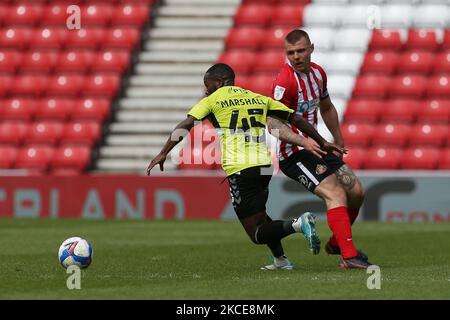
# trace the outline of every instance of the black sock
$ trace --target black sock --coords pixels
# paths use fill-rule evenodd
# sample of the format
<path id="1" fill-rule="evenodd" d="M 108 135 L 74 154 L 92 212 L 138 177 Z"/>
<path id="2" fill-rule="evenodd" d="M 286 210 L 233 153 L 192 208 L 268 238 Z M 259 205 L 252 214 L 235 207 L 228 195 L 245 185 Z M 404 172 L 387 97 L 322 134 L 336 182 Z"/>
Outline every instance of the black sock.
<path id="1" fill-rule="evenodd" d="M 292 221 L 285 221 L 277 220 L 272 222 L 261 225 L 257 230 L 255 234 L 255 238 L 259 244 L 263 244 L 274 243 L 291 234 L 295 232 L 292 226 Z"/>
<path id="2" fill-rule="evenodd" d="M 283 256 L 284 256 L 284 251 L 282 245 L 280 241 L 275 241 L 277 242 L 268 243 L 267 245 L 270 249 L 274 257 L 279 258 Z"/>

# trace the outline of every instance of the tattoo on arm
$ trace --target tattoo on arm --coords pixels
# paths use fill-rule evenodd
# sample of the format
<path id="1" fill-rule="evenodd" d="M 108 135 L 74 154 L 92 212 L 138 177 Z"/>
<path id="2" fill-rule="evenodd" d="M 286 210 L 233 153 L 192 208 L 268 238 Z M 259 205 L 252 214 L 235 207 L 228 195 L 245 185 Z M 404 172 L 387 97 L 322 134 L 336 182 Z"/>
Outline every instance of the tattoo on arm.
<path id="1" fill-rule="evenodd" d="M 304 142 L 304 137 L 294 132 L 284 123 L 277 118 L 267 117 L 267 122 L 270 133 L 277 138 L 284 142 L 286 142 L 294 145 L 303 146 Z"/>
<path id="2" fill-rule="evenodd" d="M 350 190 L 355 186 L 357 179 L 355 175 L 351 169 L 346 165 L 342 165 L 336 172 L 337 177 L 339 182 L 346 190 Z"/>

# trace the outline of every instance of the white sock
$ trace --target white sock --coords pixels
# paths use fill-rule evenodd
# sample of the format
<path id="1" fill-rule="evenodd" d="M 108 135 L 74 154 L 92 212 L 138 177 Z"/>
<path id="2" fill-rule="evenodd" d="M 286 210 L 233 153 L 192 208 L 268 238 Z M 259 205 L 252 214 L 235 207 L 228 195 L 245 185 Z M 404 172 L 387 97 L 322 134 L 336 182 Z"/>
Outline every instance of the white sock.
<path id="1" fill-rule="evenodd" d="M 297 232 L 301 232 L 301 227 L 302 221 L 301 223 L 301 219 L 300 217 L 298 218 L 293 220 L 292 226 L 295 231 Z"/>

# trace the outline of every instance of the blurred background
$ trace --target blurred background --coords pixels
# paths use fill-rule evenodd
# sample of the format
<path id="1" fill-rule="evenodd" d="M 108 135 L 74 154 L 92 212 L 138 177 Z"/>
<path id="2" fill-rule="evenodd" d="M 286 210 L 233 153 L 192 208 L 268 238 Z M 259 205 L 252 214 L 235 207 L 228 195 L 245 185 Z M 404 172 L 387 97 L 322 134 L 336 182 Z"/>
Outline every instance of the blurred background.
<path id="1" fill-rule="evenodd" d="M 215 62 L 228 63 L 235 69 L 239 86 L 270 96 L 272 82 L 285 61 L 283 46 L 285 35 L 294 28 L 305 28 L 316 48 L 311 60 L 323 66 L 328 76 L 328 90 L 339 115 L 342 130 L 349 152 L 345 160 L 361 179 L 367 191 L 366 201 L 360 218 L 364 220 L 450 222 L 450 129 L 450 5 L 448 0 L 313 0 L 164 0 L 54 0 L 0 0 L 0 216 L 33 217 L 60 217 L 161 219 L 234 218 L 226 183 L 219 163 L 206 155 L 221 156 L 208 122 L 197 127 L 166 163 L 166 172 L 149 178 L 145 176 L 147 165 L 160 150 L 174 126 L 185 117 L 187 112 L 203 95 L 203 73 Z M 274 218 L 295 216 L 301 211 L 325 212 L 325 207 L 317 197 L 305 191 L 303 187 L 279 174 L 273 178 L 268 208 Z M 331 135 L 319 118 L 319 131 L 331 141 Z"/>

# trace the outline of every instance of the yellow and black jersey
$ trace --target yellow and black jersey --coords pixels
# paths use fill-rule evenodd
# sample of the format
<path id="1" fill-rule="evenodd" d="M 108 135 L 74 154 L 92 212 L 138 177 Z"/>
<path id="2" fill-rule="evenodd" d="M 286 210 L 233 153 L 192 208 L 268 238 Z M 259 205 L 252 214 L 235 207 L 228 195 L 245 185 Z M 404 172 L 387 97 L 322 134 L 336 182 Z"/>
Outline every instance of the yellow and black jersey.
<path id="1" fill-rule="evenodd" d="M 250 167 L 271 164 L 271 156 L 269 151 L 266 146 L 264 139 L 265 135 L 266 118 L 268 115 L 274 116 L 283 120 L 288 120 L 294 111 L 283 104 L 270 98 L 236 86 L 225 86 L 217 90 L 209 96 L 204 98 L 187 113 L 200 121 L 208 117 L 217 130 L 220 139 L 222 152 L 222 167 L 228 176 L 242 170 Z"/>

